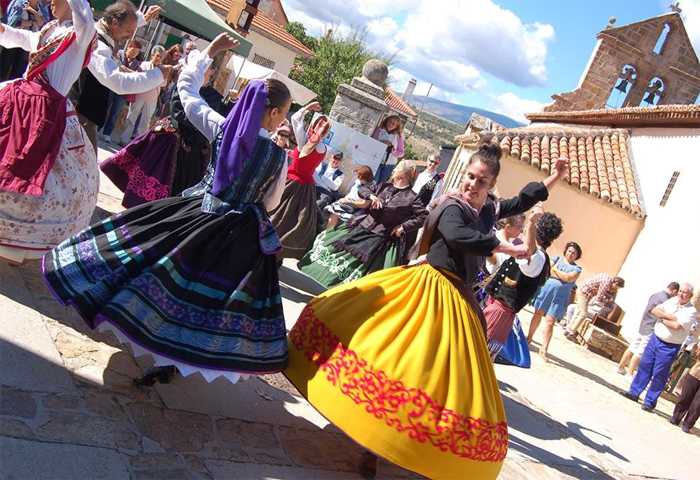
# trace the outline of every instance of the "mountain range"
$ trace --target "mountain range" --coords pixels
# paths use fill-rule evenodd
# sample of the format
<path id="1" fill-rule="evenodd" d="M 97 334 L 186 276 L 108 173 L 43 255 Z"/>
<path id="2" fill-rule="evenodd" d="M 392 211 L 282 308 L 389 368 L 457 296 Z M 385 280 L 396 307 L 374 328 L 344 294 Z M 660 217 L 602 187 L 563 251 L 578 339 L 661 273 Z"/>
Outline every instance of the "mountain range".
<path id="1" fill-rule="evenodd" d="M 488 110 L 456 104 L 424 96 L 410 95 L 405 100 L 417 111 L 424 110 L 434 115 L 458 124 L 464 126 L 473 112 L 487 117 L 499 123 L 507 128 L 512 128 L 522 126 L 525 124 L 516 121 L 509 117 Z"/>

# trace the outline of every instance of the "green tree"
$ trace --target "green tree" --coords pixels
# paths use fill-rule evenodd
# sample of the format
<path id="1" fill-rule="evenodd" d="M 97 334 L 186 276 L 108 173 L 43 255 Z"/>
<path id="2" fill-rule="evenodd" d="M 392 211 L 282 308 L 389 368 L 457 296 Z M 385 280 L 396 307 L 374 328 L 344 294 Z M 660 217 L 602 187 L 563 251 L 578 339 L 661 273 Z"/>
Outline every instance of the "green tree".
<path id="1" fill-rule="evenodd" d="M 406 141 L 404 151 L 404 156 L 403 158 L 407 160 L 415 160 L 419 159 L 419 157 L 410 141 Z"/>
<path id="2" fill-rule="evenodd" d="M 292 35 L 303 44 L 311 50 L 315 50 L 317 46 L 317 40 L 313 37 L 308 35 L 305 28 L 303 24 L 299 22 L 290 22 L 285 27 L 286 31 Z"/>
<path id="3" fill-rule="evenodd" d="M 366 45 L 364 31 L 356 31 L 344 36 L 330 30 L 327 34 L 316 40 L 315 55 L 311 58 L 307 59 L 299 57 L 289 77 L 315 92 L 325 112 L 329 111 L 334 101 L 338 86 L 342 83 L 349 83 L 353 77 L 360 75 L 364 63 L 373 58 L 380 58 L 389 64 L 392 60 L 369 50 Z"/>

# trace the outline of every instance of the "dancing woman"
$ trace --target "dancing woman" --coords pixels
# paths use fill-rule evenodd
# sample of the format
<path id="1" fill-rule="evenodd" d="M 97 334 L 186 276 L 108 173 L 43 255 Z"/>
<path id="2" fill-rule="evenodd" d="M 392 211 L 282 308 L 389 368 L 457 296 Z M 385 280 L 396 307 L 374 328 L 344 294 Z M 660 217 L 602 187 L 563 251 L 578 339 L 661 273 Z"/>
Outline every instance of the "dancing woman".
<path id="1" fill-rule="evenodd" d="M 471 156 L 459 194 L 445 199 L 428 217 L 419 252 L 426 259 L 418 265 L 383 270 L 325 292 L 307 305 L 290 334 L 290 364 L 284 373 L 314 407 L 356 441 L 371 451 L 401 466 L 433 479 L 476 478 L 496 478 L 506 455 L 508 443 L 506 418 L 485 339 L 485 323 L 471 291 L 479 259 L 497 251 L 519 258 L 526 256 L 528 247 L 498 240 L 491 230 L 498 219 L 521 213 L 548 197 L 547 187 L 542 183 L 527 184 L 516 198 L 496 202 L 487 194 L 495 184 L 500 168 L 501 149 L 488 143 Z M 369 456 L 361 469 L 371 477 L 372 463 Z"/>
<path id="2" fill-rule="evenodd" d="M 48 23 L 38 32 L 16 29 L 0 24 L 0 45 L 5 48 L 21 48 L 30 52 L 28 66 L 23 78 L 0 85 L 0 258 L 15 263 L 39 258 L 65 238 L 87 227 L 97 201 L 99 178 L 95 154 L 90 145 L 85 146 L 86 135 L 79 123 L 73 106 L 66 96 L 90 58 L 94 46 L 95 28 L 89 3 L 85 0 L 54 0 L 51 7 L 56 20 Z"/>
<path id="3" fill-rule="evenodd" d="M 191 54 L 177 86 L 188 118 L 213 144 L 214 158 L 203 181 L 180 196 L 147 203 L 113 216 L 66 240 L 43 258 L 44 277 L 60 301 L 74 306 L 90 327 L 114 332 L 121 341 L 130 343 L 136 354 L 150 353 L 158 366 L 175 366 L 184 376 L 199 371 L 209 381 L 222 376 L 235 383 L 242 374 L 277 372 L 287 365 L 286 333 L 277 274 L 276 255 L 281 246 L 265 211 L 276 207 L 282 192 L 287 168 L 284 151 L 271 141 L 268 134 L 284 119 L 291 102 L 289 90 L 281 81 L 252 81 L 226 119 L 211 109 L 198 95 L 207 68 L 217 53 L 234 47 L 237 41 L 222 33 L 201 53 Z"/>
<path id="4" fill-rule="evenodd" d="M 288 177 L 280 204 L 276 209 L 270 212 L 271 219 L 283 245 L 280 258 L 293 258 L 300 259 L 312 246 L 316 235 L 320 230 L 320 214 L 316 202 L 316 188 L 313 174 L 326 155 L 327 147 L 322 143 L 329 131 L 331 121 L 324 115 L 318 116 L 307 130 L 304 129 L 304 118 L 308 112 L 321 112 L 321 106 L 317 101 L 302 108 L 292 116 L 292 125 L 298 146 L 290 153 L 291 162 L 288 173 Z"/>

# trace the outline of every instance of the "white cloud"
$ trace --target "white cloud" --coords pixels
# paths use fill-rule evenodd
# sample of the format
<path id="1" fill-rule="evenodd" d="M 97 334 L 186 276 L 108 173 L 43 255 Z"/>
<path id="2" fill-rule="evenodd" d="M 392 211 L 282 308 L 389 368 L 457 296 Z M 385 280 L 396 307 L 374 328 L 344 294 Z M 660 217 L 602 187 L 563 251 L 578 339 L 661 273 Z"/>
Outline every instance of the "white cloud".
<path id="1" fill-rule="evenodd" d="M 682 10 L 681 16 L 684 18 L 684 24 L 697 55 L 700 56 L 700 0 L 683 0 L 680 5 Z"/>
<path id="2" fill-rule="evenodd" d="M 532 113 L 541 111 L 546 104 L 541 102 L 522 98 L 512 92 L 508 92 L 493 97 L 493 103 L 491 108 L 498 113 L 505 115 L 515 120 L 526 123 L 528 122 L 525 116 L 526 113 Z"/>
<path id="3" fill-rule="evenodd" d="M 366 28 L 370 48 L 394 56 L 395 68 L 410 72 L 419 80 L 434 84 L 443 95 L 452 96 L 485 86 L 484 72 L 516 85 L 525 87 L 544 84 L 547 77 L 546 61 L 549 43 L 554 39 L 554 29 L 551 25 L 539 23 L 526 24 L 514 13 L 495 4 L 493 0 L 453 0 L 440 2 L 438 8 L 433 0 L 357 0 L 351 3 L 346 0 L 285 0 L 285 8 L 291 20 L 301 21 L 313 35 L 321 33 L 330 25 Z"/>

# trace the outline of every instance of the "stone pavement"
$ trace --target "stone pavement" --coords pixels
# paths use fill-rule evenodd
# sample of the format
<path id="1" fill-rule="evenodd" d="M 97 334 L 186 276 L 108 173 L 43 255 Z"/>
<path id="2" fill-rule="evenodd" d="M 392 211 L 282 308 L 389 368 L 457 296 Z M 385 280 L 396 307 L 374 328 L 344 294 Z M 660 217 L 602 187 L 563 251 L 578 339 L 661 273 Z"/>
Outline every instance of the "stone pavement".
<path id="1" fill-rule="evenodd" d="M 122 350 L 113 337 L 90 331 L 73 310 L 58 305 L 47 290 L 40 275 L 38 261 L 17 268 L 0 264 L 0 479 L 359 479 L 354 469 L 363 450 L 330 424 L 310 406 L 281 375 L 264 376 L 231 385 L 221 380 L 208 384 L 200 377 L 177 378 L 172 384 L 149 389 L 135 388 L 131 381 L 149 366 L 147 358 L 134 359 L 129 350 Z M 614 364 L 565 340 L 558 329 L 552 344 L 552 363 L 544 364 L 535 357 L 532 370 L 496 366 L 509 420 L 510 448 L 500 479 L 550 479 L 573 478 L 600 479 L 695 479 L 700 468 L 700 437 L 683 433 L 667 421 L 672 405 L 661 399 L 657 413 L 647 413 L 618 394 L 631 380 L 615 373 Z M 285 311 L 290 327 L 313 292 L 315 287 L 294 269 L 291 262 L 281 272 Z M 119 209 L 119 192 L 103 177 L 97 216 Z M 420 477 L 382 461 L 378 478 L 387 479 Z"/>

